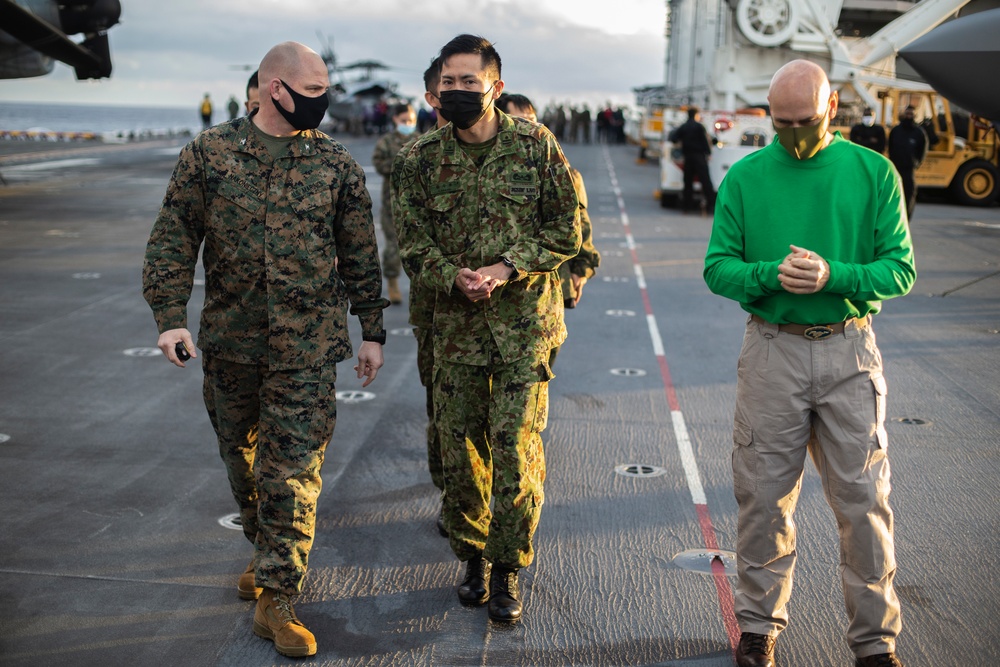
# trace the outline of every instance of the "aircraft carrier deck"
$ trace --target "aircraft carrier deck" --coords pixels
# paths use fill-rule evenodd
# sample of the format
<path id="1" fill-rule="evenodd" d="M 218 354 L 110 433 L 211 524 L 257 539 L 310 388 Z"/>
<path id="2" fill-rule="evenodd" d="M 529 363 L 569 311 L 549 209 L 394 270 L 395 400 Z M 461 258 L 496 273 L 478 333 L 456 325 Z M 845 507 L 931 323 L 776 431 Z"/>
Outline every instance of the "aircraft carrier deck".
<path id="1" fill-rule="evenodd" d="M 425 466 L 424 403 L 405 306 L 386 309 L 386 366 L 364 393 L 346 361 L 339 376 L 338 424 L 327 457 L 310 573 L 295 610 L 317 637 L 319 653 L 311 659 L 287 660 L 251 631 L 252 603 L 237 599 L 235 585 L 252 549 L 230 520 L 235 508 L 201 398 L 200 363 L 182 370 L 166 362 L 155 348 L 157 332 L 139 286 L 143 250 L 180 145 L 159 141 L 112 147 L 49 146 L 32 156 L 10 143 L 0 150 L 0 354 L 0 665 L 114 665 L 255 666 L 281 664 L 355 666 L 731 666 L 733 578 L 725 574 L 736 531 L 730 460 L 735 368 L 745 317 L 736 304 L 710 294 L 700 275 L 711 220 L 658 207 L 656 166 L 637 164 L 635 146 L 566 145 L 567 156 L 586 178 L 601 268 L 566 321 L 571 334 L 556 363 L 546 444 L 548 478 L 535 564 L 522 574 L 525 621 L 510 628 L 489 623 L 485 608 L 463 608 L 454 593 L 462 569 L 433 525 L 439 503 Z M 919 276 L 911 295 L 888 302 L 875 321 L 890 390 L 888 420 L 903 627 L 898 653 L 908 667 L 1000 665 L 1000 211 L 921 202 L 912 221 Z M 777 642 L 781 667 L 852 666 L 839 580 L 835 523 L 810 462 L 797 512 L 799 556 L 789 626 Z M 381 181 L 370 166 L 374 139 L 339 137 L 366 168 L 377 208 Z M 204 288 L 196 286 L 189 313 L 195 323 Z"/>

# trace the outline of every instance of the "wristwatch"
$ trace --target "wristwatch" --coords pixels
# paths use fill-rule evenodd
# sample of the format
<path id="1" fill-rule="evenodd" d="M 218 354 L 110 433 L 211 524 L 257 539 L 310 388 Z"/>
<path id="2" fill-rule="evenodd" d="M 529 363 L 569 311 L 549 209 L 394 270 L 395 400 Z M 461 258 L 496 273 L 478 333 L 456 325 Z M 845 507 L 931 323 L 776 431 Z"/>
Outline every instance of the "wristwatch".
<path id="1" fill-rule="evenodd" d="M 368 342 L 375 342 L 385 346 L 386 340 L 386 332 L 383 328 L 382 330 L 375 334 L 365 335 L 362 336 L 363 341 Z"/>
<path id="2" fill-rule="evenodd" d="M 512 260 L 505 256 L 501 256 L 500 260 L 503 264 L 511 269 L 512 273 L 510 279 L 514 279 L 518 275 L 518 271 L 514 264 Z"/>

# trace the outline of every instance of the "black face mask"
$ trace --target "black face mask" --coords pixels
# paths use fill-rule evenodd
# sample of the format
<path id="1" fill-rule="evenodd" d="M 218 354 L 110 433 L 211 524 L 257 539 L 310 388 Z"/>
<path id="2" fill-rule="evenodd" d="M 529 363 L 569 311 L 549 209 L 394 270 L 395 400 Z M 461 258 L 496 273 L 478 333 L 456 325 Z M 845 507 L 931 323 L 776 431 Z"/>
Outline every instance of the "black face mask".
<path id="1" fill-rule="evenodd" d="M 472 91 L 449 90 L 443 91 L 438 95 L 441 105 L 439 111 L 442 117 L 446 120 L 453 123 L 458 129 L 467 130 L 476 124 L 485 115 L 490 104 L 483 104 L 492 87 L 488 90 L 483 93 Z"/>
<path id="2" fill-rule="evenodd" d="M 296 92 L 285 82 L 279 79 L 292 98 L 296 110 L 289 112 L 275 98 L 271 98 L 275 107 L 292 127 L 299 131 L 316 129 L 322 121 L 328 108 L 329 103 L 328 96 L 324 93 L 316 97 L 309 97 Z"/>

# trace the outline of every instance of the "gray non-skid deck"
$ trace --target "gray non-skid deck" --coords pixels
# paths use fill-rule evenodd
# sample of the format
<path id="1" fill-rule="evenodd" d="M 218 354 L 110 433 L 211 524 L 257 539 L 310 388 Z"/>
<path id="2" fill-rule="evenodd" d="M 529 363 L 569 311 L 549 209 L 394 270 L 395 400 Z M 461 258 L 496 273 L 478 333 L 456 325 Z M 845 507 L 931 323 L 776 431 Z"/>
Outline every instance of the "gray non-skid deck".
<path id="1" fill-rule="evenodd" d="M 0 665 L 482 665 L 505 666 L 732 665 L 724 602 L 731 582 L 673 566 L 674 555 L 707 543 L 684 470 L 677 435 L 609 168 L 617 181 L 701 484 L 714 536 L 724 551 L 735 545 L 735 510 L 729 465 L 736 362 L 744 318 L 738 306 L 710 294 L 700 276 L 711 220 L 658 207 L 656 166 L 637 163 L 634 146 L 566 145 L 567 156 L 585 176 L 602 267 L 567 320 L 571 336 L 556 362 L 546 443 L 548 478 L 535 564 L 522 575 L 526 620 L 513 628 L 492 625 L 483 609 L 462 608 L 453 592 L 461 569 L 434 526 L 438 500 L 426 469 L 423 400 L 404 306 L 386 310 L 386 366 L 364 396 L 348 362 L 339 369 L 338 427 L 329 448 L 310 572 L 296 611 L 318 638 L 319 653 L 312 659 L 286 660 L 251 632 L 252 604 L 236 598 L 235 581 L 252 552 L 242 533 L 222 524 L 235 509 L 201 399 L 200 363 L 181 371 L 155 354 L 156 329 L 139 289 L 142 252 L 179 147 L 154 141 L 143 145 L 82 150 L 69 146 L 30 158 L 0 157 L 0 335 Z M 912 223 L 920 277 L 911 295 L 889 302 L 875 321 L 890 387 L 889 422 L 900 595 L 905 612 L 899 652 L 909 667 L 1000 663 L 998 552 L 1000 420 L 1000 208 L 976 209 L 922 202 Z M 778 642 L 777 659 L 785 667 L 854 664 L 842 636 L 846 621 L 837 573 L 835 525 L 810 464 L 798 510 L 799 554 L 789 627 Z M 377 207 L 381 180 L 370 167 L 374 139 L 339 137 L 366 168 Z M 664 474 L 626 477 L 614 471 L 626 463 L 661 468 Z M 198 286 L 190 309 L 194 323 L 202 292 Z"/>

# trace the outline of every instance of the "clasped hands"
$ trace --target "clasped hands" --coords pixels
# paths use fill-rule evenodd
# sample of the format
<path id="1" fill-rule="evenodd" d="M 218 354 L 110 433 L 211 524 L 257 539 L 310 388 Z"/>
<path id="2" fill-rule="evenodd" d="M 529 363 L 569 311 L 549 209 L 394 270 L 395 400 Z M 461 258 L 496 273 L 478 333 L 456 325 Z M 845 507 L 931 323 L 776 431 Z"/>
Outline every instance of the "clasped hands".
<path id="1" fill-rule="evenodd" d="M 823 289 L 829 279 L 830 273 L 829 265 L 824 259 L 814 252 L 790 244 L 790 252 L 778 267 L 779 273 L 778 279 L 786 291 L 796 294 L 810 294 L 818 292 Z"/>
<path id="2" fill-rule="evenodd" d="M 461 268 L 455 279 L 455 285 L 471 302 L 479 302 L 490 298 L 493 290 L 507 282 L 513 273 L 513 269 L 500 262 L 489 266 L 479 268 L 474 271 L 466 267 Z"/>

